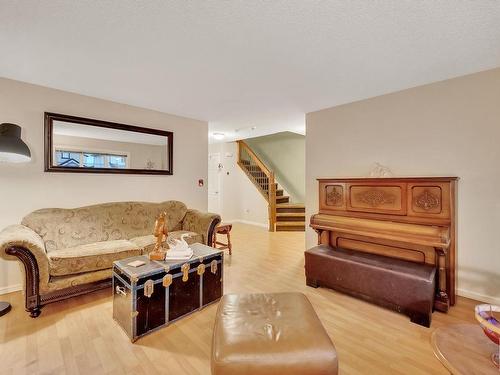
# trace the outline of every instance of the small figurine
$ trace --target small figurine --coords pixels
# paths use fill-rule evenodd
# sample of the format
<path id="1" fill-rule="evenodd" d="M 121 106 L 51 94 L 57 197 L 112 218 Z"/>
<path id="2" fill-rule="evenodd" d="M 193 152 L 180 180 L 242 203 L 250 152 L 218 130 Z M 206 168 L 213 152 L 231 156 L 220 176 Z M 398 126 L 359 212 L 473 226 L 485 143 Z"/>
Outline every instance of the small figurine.
<path id="1" fill-rule="evenodd" d="M 187 242 L 183 239 L 189 237 L 189 234 L 185 233 L 187 234 L 181 234 L 180 239 L 170 238 L 167 239 L 167 243 L 171 252 L 184 252 L 189 250 L 189 246 Z"/>
<path id="2" fill-rule="evenodd" d="M 171 238 L 167 238 L 167 242 L 169 249 L 166 254 L 166 260 L 186 260 L 191 258 L 193 254 L 193 250 L 189 246 L 185 239 L 187 237 L 189 237 L 189 234 L 182 234 L 179 239 Z"/>
<path id="3" fill-rule="evenodd" d="M 370 172 L 370 176 L 373 177 L 392 177 L 393 175 L 392 171 L 387 167 L 382 165 L 378 162 L 373 165 L 373 167 Z"/>
<path id="4" fill-rule="evenodd" d="M 153 234 L 156 238 L 156 243 L 153 250 L 149 255 L 150 260 L 164 260 L 166 252 L 163 247 L 163 243 L 165 240 L 168 233 L 166 222 L 166 213 L 164 212 L 159 215 L 159 216 L 155 223 L 155 226 Z"/>

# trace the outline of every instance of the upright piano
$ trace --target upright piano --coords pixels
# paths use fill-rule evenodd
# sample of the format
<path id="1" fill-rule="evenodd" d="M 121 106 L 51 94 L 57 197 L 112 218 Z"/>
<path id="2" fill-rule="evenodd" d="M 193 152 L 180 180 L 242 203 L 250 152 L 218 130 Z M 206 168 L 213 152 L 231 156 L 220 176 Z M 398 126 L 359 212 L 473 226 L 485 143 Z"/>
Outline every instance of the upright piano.
<path id="1" fill-rule="evenodd" d="M 456 217 L 457 177 L 394 177 L 389 178 L 331 178 L 319 179 L 319 212 L 311 217 L 310 225 L 318 233 L 318 243 L 358 251 L 382 255 L 410 261 L 435 265 L 438 279 L 436 288 L 435 309 L 445 312 L 455 303 L 456 295 Z"/>

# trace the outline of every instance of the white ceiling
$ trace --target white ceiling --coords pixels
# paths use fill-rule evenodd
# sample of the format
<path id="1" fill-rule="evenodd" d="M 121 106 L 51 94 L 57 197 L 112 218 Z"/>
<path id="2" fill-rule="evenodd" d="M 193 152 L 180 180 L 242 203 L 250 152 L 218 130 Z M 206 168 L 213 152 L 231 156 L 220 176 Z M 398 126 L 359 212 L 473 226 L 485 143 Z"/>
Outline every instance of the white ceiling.
<path id="1" fill-rule="evenodd" d="M 304 131 L 304 119 L 307 112 L 448 78 L 500 66 L 500 1 L 415 0 L 359 1 L 279 0 L 206 0 L 144 1 L 128 0 L 90 1 L 36 1 L 0 1 L 0 76 L 6 77 L 157 110 L 210 121 L 210 132 L 226 132 L 226 140 L 286 130 Z"/>

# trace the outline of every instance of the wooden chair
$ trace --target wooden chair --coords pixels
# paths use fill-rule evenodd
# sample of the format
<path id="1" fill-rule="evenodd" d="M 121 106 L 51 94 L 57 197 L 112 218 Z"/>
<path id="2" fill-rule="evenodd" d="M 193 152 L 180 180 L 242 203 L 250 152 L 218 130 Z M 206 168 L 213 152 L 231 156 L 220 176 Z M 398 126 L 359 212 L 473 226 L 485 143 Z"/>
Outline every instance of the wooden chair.
<path id="1" fill-rule="evenodd" d="M 230 232 L 232 228 L 232 224 L 226 224 L 222 223 L 216 227 L 213 237 L 213 247 L 218 248 L 222 250 L 227 249 L 229 250 L 229 254 L 232 255 L 232 246 L 230 238 Z M 217 241 L 217 234 L 226 235 L 227 237 L 227 243 L 225 243 Z"/>

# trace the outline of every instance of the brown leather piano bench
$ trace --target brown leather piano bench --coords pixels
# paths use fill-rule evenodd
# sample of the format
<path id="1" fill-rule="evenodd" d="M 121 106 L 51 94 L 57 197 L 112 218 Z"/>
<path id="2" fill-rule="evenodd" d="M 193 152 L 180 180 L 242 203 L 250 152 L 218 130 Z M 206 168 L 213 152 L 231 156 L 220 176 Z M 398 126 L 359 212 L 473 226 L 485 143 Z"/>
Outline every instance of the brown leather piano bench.
<path id="1" fill-rule="evenodd" d="M 436 270 L 434 266 L 407 261 L 379 255 L 331 247 L 326 245 L 320 245 L 305 251 L 305 272 L 307 285 L 314 287 L 322 286 L 334 289 L 339 291 L 403 313 L 409 316 L 412 322 L 428 327 L 430 326 L 434 301 L 436 282 Z"/>
<path id="2" fill-rule="evenodd" d="M 274 375 L 278 374 L 291 375 L 332 375 L 338 373 L 337 353 L 333 344 L 321 323 L 308 299 L 302 293 L 267 294 L 225 295 L 221 300 L 218 308 L 213 336 L 211 366 L 213 375 Z"/>

